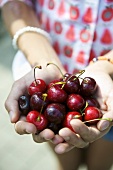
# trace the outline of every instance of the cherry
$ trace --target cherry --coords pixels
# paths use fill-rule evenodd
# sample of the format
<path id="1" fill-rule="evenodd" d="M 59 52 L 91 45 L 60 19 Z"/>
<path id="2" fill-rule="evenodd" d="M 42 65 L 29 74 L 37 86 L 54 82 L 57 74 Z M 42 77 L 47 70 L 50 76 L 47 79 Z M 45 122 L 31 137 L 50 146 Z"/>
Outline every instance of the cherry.
<path id="1" fill-rule="evenodd" d="M 46 90 L 47 86 L 44 80 L 40 79 L 36 79 L 36 81 L 32 82 L 28 89 L 28 94 L 31 95 L 32 95 L 37 92 L 42 92 L 43 94 Z"/>
<path id="2" fill-rule="evenodd" d="M 64 80 L 60 79 L 56 79 L 52 81 L 48 84 L 47 89 L 51 88 L 53 86 L 57 86 L 61 88 L 62 87 L 62 83 L 60 83 Z"/>
<path id="3" fill-rule="evenodd" d="M 99 120 L 102 116 L 102 111 L 101 113 L 100 109 L 96 108 L 98 107 L 89 106 L 85 108 L 87 109 L 84 110 L 85 115 L 84 113 L 84 122 L 85 120 L 87 124 L 88 121 L 88 124 L 95 124 L 99 121 L 98 118 Z"/>
<path id="4" fill-rule="evenodd" d="M 96 82 L 93 78 L 89 77 L 86 77 L 82 80 L 80 88 L 81 94 L 85 96 L 89 96 L 93 95 L 96 91 L 97 90 L 97 86 Z"/>
<path id="5" fill-rule="evenodd" d="M 62 127 L 61 123 L 57 124 L 52 122 L 50 122 L 47 127 L 48 128 L 52 130 L 55 134 L 58 134 L 58 132 Z"/>
<path id="6" fill-rule="evenodd" d="M 35 72 L 36 68 L 42 69 L 42 67 L 40 66 L 35 66 L 34 71 L 34 80 L 30 85 L 28 88 L 28 94 L 31 95 L 32 95 L 37 92 L 42 92 L 43 94 L 46 90 L 47 88 L 47 86 L 44 80 L 40 79 L 36 79 Z"/>
<path id="7" fill-rule="evenodd" d="M 20 96 L 20 97 L 18 101 L 19 107 L 19 108 L 23 115 L 27 115 L 30 109 L 30 99 L 28 95 L 24 95 Z"/>
<path id="8" fill-rule="evenodd" d="M 93 106 L 99 108 L 100 108 L 100 106 L 97 100 L 93 97 L 86 97 L 84 98 L 85 100 L 88 104 L 88 106 Z"/>
<path id="9" fill-rule="evenodd" d="M 81 109 L 82 109 L 85 104 L 85 100 L 84 99 L 81 95 L 77 94 L 70 94 L 67 99 L 67 105 L 69 109 L 73 111 L 77 111 Z"/>
<path id="10" fill-rule="evenodd" d="M 58 124 L 62 122 L 64 119 L 64 117 L 66 113 L 66 109 L 64 105 L 62 104 L 56 103 L 52 103 L 48 105 L 45 110 L 44 114 L 47 119 L 51 122 Z"/>
<path id="11" fill-rule="evenodd" d="M 62 89 L 58 86 L 54 86 L 52 87 L 49 89 L 48 89 L 47 93 L 48 97 L 48 100 L 52 102 L 63 103 L 66 101 L 67 97 L 67 93 Z"/>
<path id="12" fill-rule="evenodd" d="M 40 114 L 40 112 L 34 111 L 30 111 L 27 116 L 26 118 L 27 122 L 32 123 L 36 126 L 38 131 L 42 131 L 43 130 L 47 127 L 48 123 L 48 121 L 43 114 Z"/>
<path id="13" fill-rule="evenodd" d="M 74 111 L 69 112 L 67 113 L 63 122 L 63 127 L 66 127 L 70 129 L 75 132 L 72 127 L 70 123 L 71 120 L 74 119 L 78 119 L 82 121 L 82 116 L 80 112 Z"/>
<path id="14" fill-rule="evenodd" d="M 80 86 L 79 78 L 73 75 L 72 77 L 72 75 L 68 77 L 66 81 L 65 79 L 66 83 L 67 84 L 65 84 L 63 89 L 69 94 L 74 93 L 78 93 Z"/>
<path id="15" fill-rule="evenodd" d="M 47 94 L 40 92 L 33 94 L 30 99 L 30 105 L 32 110 L 35 110 L 40 111 L 42 107 L 45 108 L 49 102 L 47 98 Z"/>

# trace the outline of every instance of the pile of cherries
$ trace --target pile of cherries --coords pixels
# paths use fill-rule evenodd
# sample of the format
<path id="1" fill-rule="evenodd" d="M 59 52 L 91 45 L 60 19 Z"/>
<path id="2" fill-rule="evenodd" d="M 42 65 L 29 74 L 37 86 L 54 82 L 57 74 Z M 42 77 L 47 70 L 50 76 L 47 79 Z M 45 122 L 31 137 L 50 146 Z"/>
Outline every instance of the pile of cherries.
<path id="1" fill-rule="evenodd" d="M 99 104 L 95 97 L 94 97 L 98 87 L 97 86 L 96 82 L 93 78 L 89 77 L 81 78 L 81 76 L 84 72 L 84 70 L 83 70 L 76 74 L 72 74 L 66 73 L 64 76 L 62 73 L 62 78 L 55 80 L 51 81 L 48 85 L 43 79 L 36 79 L 35 76 L 35 72 L 36 68 L 40 68 L 41 70 L 41 67 L 37 66 L 34 69 L 34 81 L 32 82 L 27 90 L 27 94 L 20 96 L 18 103 L 19 103 L 19 108 L 21 112 L 21 114 L 25 115 L 26 117 L 27 122 L 33 123 L 37 128 L 38 133 L 46 128 L 52 129 L 51 130 L 56 134 L 59 130 L 64 127 L 68 127 L 69 128 L 73 131 L 73 127 L 69 124 L 72 119 L 79 119 L 85 123 L 87 125 L 95 124 L 99 121 L 102 116 L 102 114 L 99 108 Z M 47 65 L 54 64 L 52 63 L 48 63 Z"/>

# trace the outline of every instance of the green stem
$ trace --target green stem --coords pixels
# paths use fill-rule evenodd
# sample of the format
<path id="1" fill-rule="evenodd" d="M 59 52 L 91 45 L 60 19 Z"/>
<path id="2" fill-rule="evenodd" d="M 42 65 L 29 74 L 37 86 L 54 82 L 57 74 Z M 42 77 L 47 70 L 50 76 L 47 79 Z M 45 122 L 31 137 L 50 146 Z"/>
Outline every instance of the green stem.
<path id="1" fill-rule="evenodd" d="M 83 123 L 87 123 L 92 122 L 98 120 L 106 120 L 112 122 L 113 122 L 113 119 L 111 118 L 96 118 L 98 119 L 93 119 L 88 121 L 84 121 Z"/>
<path id="2" fill-rule="evenodd" d="M 60 68 L 54 63 L 47 63 L 47 66 L 51 64 L 52 64 L 57 67 L 61 74 L 63 79 L 65 78 Z"/>

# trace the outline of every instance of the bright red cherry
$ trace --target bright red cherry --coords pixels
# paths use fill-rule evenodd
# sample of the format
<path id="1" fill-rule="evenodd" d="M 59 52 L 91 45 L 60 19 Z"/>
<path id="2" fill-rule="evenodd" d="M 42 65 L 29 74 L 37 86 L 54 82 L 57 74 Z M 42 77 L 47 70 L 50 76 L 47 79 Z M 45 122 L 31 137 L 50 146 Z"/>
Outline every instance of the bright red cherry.
<path id="1" fill-rule="evenodd" d="M 36 79 L 36 80 L 32 82 L 28 89 L 28 93 L 29 95 L 33 95 L 35 93 L 40 92 L 44 93 L 46 90 L 47 86 L 44 80 L 40 79 Z"/>
<path id="2" fill-rule="evenodd" d="M 77 111 L 81 109 L 82 109 L 85 104 L 85 100 L 84 99 L 81 95 L 77 94 L 70 94 L 67 99 L 67 105 L 69 109 L 73 111 Z"/>
<path id="3" fill-rule="evenodd" d="M 78 119 L 82 121 L 82 116 L 80 112 L 74 111 L 70 111 L 72 112 L 68 112 L 65 117 L 63 124 L 63 127 L 66 127 L 70 129 L 75 132 L 72 127 L 70 123 L 71 120 L 74 119 Z"/>
<path id="4" fill-rule="evenodd" d="M 67 93 L 62 89 L 58 86 L 54 86 L 52 87 L 49 89 L 48 89 L 47 93 L 48 97 L 48 100 L 52 102 L 63 103 L 66 101 L 67 97 Z"/>
<path id="5" fill-rule="evenodd" d="M 100 111 L 100 109 L 97 108 L 98 107 L 88 106 L 84 111 L 85 114 L 84 114 L 84 121 L 88 121 L 88 124 L 96 124 L 99 120 L 95 120 L 95 119 L 100 119 L 102 117 L 102 112 Z M 94 120 L 94 121 L 93 120 Z"/>
<path id="6" fill-rule="evenodd" d="M 27 116 L 27 118 L 26 116 L 27 122 L 34 124 L 37 128 L 38 131 L 42 131 L 43 130 L 47 127 L 48 123 L 48 121 L 43 114 L 38 113 L 40 112 L 34 111 L 30 111 Z"/>

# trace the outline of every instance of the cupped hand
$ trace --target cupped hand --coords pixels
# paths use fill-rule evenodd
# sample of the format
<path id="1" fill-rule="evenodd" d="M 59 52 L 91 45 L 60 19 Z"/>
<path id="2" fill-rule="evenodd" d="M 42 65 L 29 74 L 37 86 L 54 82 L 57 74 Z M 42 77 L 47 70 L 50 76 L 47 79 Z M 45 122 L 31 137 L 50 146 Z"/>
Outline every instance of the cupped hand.
<path id="1" fill-rule="evenodd" d="M 93 72 L 87 69 L 83 76 L 84 77 L 91 77 L 95 79 L 97 83 L 98 87 L 97 94 L 96 92 L 95 96 L 98 101 L 100 105 L 100 108 L 103 114 L 102 119 L 96 124 L 98 125 L 89 126 L 89 127 L 84 124 L 85 123 L 79 120 L 71 120 L 71 124 L 75 132 L 75 133 L 70 130 L 71 129 L 65 128 L 64 128 L 59 131 L 59 135 L 66 141 L 58 144 L 55 148 L 56 153 L 61 154 L 69 151 L 75 147 L 79 148 L 83 148 L 87 146 L 89 144 L 97 140 L 102 137 L 109 131 L 113 124 L 111 120 L 113 120 L 113 82 L 109 74 L 100 70 L 96 71 L 93 71 Z M 110 121 L 108 120 L 106 119 L 110 119 Z"/>
<path id="2" fill-rule="evenodd" d="M 21 135 L 24 134 L 33 134 L 33 137 L 34 141 L 39 142 L 44 142 L 47 140 L 52 140 L 54 144 L 55 143 L 63 141 L 61 137 L 55 136 L 55 135 L 51 130 L 47 129 L 43 131 L 39 134 L 37 136 L 37 130 L 35 126 L 35 125 L 32 124 L 27 122 L 26 119 L 27 118 L 23 116 L 19 116 L 21 115 L 20 112 L 18 105 L 18 100 L 20 96 L 26 94 L 27 92 L 28 87 L 34 80 L 34 70 L 33 68 L 30 72 L 18 80 L 14 82 L 14 83 L 7 99 L 6 100 L 5 105 L 6 109 L 9 114 L 11 122 L 15 124 L 15 129 L 17 133 Z M 61 77 L 61 75 L 57 68 L 53 65 L 46 67 L 46 63 L 42 68 L 43 69 L 36 69 L 36 78 L 40 78 L 44 80 L 47 84 L 48 83 L 52 80 L 57 79 Z"/>

